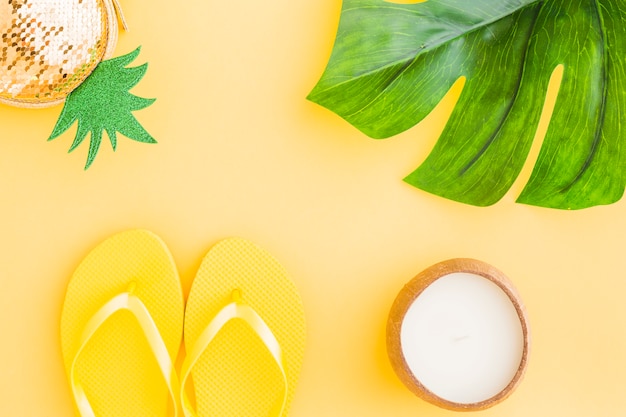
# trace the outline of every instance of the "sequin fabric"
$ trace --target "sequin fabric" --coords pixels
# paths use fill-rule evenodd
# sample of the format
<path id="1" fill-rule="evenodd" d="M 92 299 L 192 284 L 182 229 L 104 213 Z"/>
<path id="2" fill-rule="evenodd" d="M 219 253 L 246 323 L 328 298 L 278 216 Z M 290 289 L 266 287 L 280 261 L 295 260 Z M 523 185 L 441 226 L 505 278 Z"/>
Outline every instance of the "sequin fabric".
<path id="1" fill-rule="evenodd" d="M 30 103 L 41 103 L 57 101 L 63 99 L 87 77 L 104 56 L 107 43 L 107 11 L 104 0 L 0 0 L 0 31 L 1 35 L 0 78 L 0 99 Z"/>

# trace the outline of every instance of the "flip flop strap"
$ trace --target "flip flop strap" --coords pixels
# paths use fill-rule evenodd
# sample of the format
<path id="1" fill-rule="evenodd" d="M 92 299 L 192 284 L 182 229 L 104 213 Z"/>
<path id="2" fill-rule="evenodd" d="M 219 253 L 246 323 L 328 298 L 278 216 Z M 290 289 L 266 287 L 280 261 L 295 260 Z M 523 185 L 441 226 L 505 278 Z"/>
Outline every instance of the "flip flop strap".
<path id="1" fill-rule="evenodd" d="M 279 417 L 283 415 L 287 399 L 287 389 L 288 385 L 282 353 L 279 343 L 269 327 L 253 308 L 239 300 L 236 299 L 223 308 L 218 313 L 203 331 L 188 353 L 181 370 L 181 388 L 182 404 L 185 417 L 197 417 L 197 413 L 193 408 L 185 389 L 190 372 L 200 357 L 223 327 L 233 319 L 242 319 L 258 335 L 272 356 L 280 371 L 283 382 L 283 394 L 274 405 L 267 417 Z"/>
<path id="2" fill-rule="evenodd" d="M 128 292 L 116 296 L 101 307 L 88 321 L 81 336 L 79 348 L 72 363 L 70 371 L 70 382 L 74 397 L 81 417 L 96 417 L 80 381 L 76 374 L 76 365 L 81 354 L 90 340 L 100 327 L 115 313 L 122 310 L 126 310 L 132 313 L 137 320 L 146 338 L 163 376 L 174 405 L 174 417 L 179 413 L 175 394 L 179 391 L 179 383 L 170 356 L 156 325 L 144 303 L 137 297 Z"/>

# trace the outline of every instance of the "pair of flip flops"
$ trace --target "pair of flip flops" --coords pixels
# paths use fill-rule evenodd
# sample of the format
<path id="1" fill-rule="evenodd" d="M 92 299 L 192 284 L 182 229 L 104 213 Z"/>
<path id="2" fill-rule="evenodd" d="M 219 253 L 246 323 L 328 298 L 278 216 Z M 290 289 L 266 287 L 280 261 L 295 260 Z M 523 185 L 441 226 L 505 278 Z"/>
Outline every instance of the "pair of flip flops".
<path id="1" fill-rule="evenodd" d="M 174 261 L 165 244 L 154 234 L 140 229 L 114 235 L 96 247 L 77 268 L 68 286 L 61 319 L 61 338 L 64 361 L 78 412 L 81 417 L 166 416 L 204 417 L 213 416 L 286 416 L 303 360 L 305 326 L 302 303 L 295 287 L 282 266 L 268 253 L 246 240 L 234 238 L 219 242 L 205 256 L 194 280 L 186 306 Z M 183 334 L 186 354 L 180 372 L 176 372 L 175 364 Z"/>

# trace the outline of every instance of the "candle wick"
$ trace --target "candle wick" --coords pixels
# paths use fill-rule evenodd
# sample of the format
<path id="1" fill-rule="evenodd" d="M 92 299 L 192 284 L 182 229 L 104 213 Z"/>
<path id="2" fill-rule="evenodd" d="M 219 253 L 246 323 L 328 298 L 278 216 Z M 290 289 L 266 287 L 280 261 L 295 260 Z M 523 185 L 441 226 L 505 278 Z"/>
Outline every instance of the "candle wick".
<path id="1" fill-rule="evenodd" d="M 465 334 L 467 335 L 457 337 L 453 337 L 452 340 L 455 343 L 457 343 L 463 340 L 471 338 L 469 334 Z"/>

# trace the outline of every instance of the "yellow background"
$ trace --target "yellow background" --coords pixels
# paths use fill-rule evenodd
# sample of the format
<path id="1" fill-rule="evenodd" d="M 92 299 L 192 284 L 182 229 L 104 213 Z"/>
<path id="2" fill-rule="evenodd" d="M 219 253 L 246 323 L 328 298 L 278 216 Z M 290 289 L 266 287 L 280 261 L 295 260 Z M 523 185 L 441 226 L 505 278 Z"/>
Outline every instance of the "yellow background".
<path id="1" fill-rule="evenodd" d="M 404 283 L 431 264 L 453 257 L 474 257 L 498 267 L 513 280 L 528 307 L 533 343 L 527 376 L 515 394 L 500 405 L 476 415 L 497 417 L 560 416 L 622 416 L 626 411 L 626 314 L 624 269 L 626 232 L 626 202 L 577 212 L 555 211 L 513 203 L 530 172 L 527 166 L 509 194 L 493 208 L 473 208 L 432 196 L 401 182 L 428 154 L 451 108 L 452 96 L 419 126 L 386 141 L 371 140 L 332 113 L 304 99 L 327 64 L 339 19 L 341 0 L 198 1 L 123 0 L 123 6 L 132 31 L 121 34 L 116 56 L 144 46 L 137 63 L 150 62 L 147 76 L 133 91 L 143 97 L 158 97 L 154 106 L 135 114 L 160 143 L 148 146 L 122 138 L 115 154 L 105 142 L 93 167 L 84 173 L 87 144 L 68 156 L 72 133 L 45 143 L 61 109 L 29 110 L 0 107 L 0 416 L 71 417 L 73 411 L 60 353 L 59 320 L 65 289 L 72 271 L 91 248 L 110 235 L 129 228 L 147 228 L 165 239 L 177 262 L 186 292 L 204 253 L 220 239 L 235 235 L 250 239 L 267 249 L 284 264 L 301 292 L 307 316 L 308 334 L 304 367 L 290 415 L 294 417 L 345 416 L 451 416 L 455 413 L 434 407 L 413 396 L 396 378 L 386 358 L 384 329 L 389 308 Z"/>

